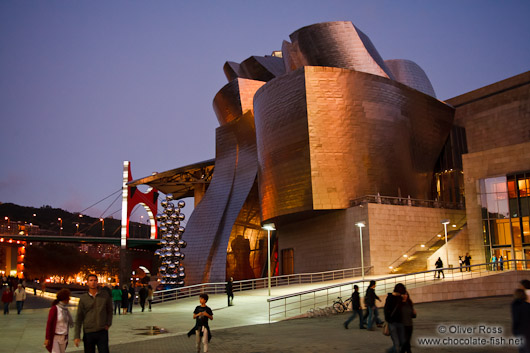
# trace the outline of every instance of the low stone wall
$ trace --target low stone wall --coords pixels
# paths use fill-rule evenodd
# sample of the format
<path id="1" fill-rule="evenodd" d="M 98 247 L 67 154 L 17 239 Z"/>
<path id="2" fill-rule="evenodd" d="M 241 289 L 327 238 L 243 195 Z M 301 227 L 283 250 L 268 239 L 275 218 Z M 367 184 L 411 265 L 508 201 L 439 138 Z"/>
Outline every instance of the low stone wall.
<path id="1" fill-rule="evenodd" d="M 510 295 L 519 287 L 521 280 L 526 279 L 530 279 L 530 270 L 518 271 L 501 272 L 492 275 L 465 280 L 454 281 L 452 282 L 442 280 L 437 284 L 409 289 L 411 300 L 415 303 L 442 301 L 471 298 Z"/>

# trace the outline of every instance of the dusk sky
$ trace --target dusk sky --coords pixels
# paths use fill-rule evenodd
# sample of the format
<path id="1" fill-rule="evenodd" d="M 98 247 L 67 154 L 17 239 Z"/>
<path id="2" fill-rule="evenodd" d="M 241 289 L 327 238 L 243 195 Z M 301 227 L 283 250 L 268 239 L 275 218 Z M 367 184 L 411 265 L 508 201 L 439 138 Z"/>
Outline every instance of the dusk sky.
<path id="1" fill-rule="evenodd" d="M 271 55 L 297 29 L 314 23 L 344 20 L 351 21 L 368 36 L 384 59 L 409 59 L 419 64 L 430 78 L 439 99 L 444 100 L 530 70 L 530 0 L 487 1 L 483 0 L 407 1 L 311 1 L 251 1 L 133 1 L 84 1 L 80 0 L 48 1 L 1 0 L 0 8 L 0 201 L 35 207 L 47 205 L 75 212 L 80 211 L 120 189 L 123 160 L 130 160 L 134 179 L 215 157 L 215 128 L 219 126 L 211 105 L 214 96 L 227 82 L 222 69 L 226 61 L 240 62 L 252 55 Z M 85 213 L 99 217 L 116 197 L 111 197 Z M 108 216 L 121 207 L 116 201 L 103 216 Z M 191 207 L 183 212 L 189 215 Z"/>

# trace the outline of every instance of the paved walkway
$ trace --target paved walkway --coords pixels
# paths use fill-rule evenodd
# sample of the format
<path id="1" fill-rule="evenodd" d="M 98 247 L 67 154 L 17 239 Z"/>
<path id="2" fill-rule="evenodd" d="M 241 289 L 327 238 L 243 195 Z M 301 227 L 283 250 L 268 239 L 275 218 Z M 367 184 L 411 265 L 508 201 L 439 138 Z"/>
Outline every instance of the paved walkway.
<path id="1" fill-rule="evenodd" d="M 348 314 L 340 314 L 326 317 L 291 320 L 268 324 L 267 289 L 252 291 L 235 293 L 234 307 L 227 307 L 226 295 L 211 295 L 208 304 L 214 311 L 214 319 L 211 325 L 214 337 L 211 343 L 210 352 L 351 352 L 382 351 L 390 345 L 390 339 L 379 332 L 359 331 L 355 322 L 351 325 L 352 329 L 346 330 L 341 326 Z M 132 314 L 114 316 L 114 321 L 110 331 L 111 352 L 194 352 L 194 339 L 185 335 L 194 324 L 191 313 L 198 302 L 198 298 L 189 298 L 155 305 L 152 312 L 140 312 L 139 306 L 135 306 Z M 464 326 L 484 324 L 503 327 L 502 337 L 508 338 L 510 329 L 510 297 L 498 297 L 423 304 L 417 304 L 418 318 L 415 322 L 415 337 L 442 337 L 435 332 L 440 322 Z M 0 352 L 43 352 L 44 330 L 50 301 L 29 295 L 27 305 L 21 315 L 16 315 L 16 310 L 12 310 L 10 315 L 2 316 L 0 323 Z M 273 288 L 273 295 L 275 296 L 330 284 L 326 282 L 318 284 Z M 454 348 L 435 347 L 428 349 L 415 343 L 414 351 L 445 352 L 462 351 L 462 347 Z M 474 347 L 466 351 L 480 352 L 486 349 L 492 351 L 517 352 L 514 348 Z M 166 329 L 168 333 L 155 336 L 147 335 L 150 326 L 157 326 Z M 71 340 L 67 351 L 81 351 L 82 347 L 76 348 Z M 75 318 L 75 308 L 71 309 Z"/>

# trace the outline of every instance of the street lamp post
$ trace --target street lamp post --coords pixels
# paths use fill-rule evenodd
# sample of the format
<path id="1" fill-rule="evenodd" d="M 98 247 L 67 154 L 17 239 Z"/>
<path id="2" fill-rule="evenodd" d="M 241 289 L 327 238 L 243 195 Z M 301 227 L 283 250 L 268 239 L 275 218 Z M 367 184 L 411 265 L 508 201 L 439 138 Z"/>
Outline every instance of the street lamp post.
<path id="1" fill-rule="evenodd" d="M 62 218 L 58 218 L 58 220 L 60 223 L 60 236 L 62 236 L 62 235 L 63 225 L 62 227 L 63 222 Z"/>
<path id="2" fill-rule="evenodd" d="M 362 279 L 364 282 L 364 277 L 365 273 L 364 268 L 363 246 L 362 235 L 362 228 L 365 227 L 365 223 L 363 222 L 360 222 L 356 223 L 356 226 L 359 227 L 360 245 L 361 259 L 361 263 Z"/>
<path id="3" fill-rule="evenodd" d="M 104 237 L 104 229 L 105 231 L 104 226 L 104 218 L 100 218 L 100 220 L 102 223 L 102 237 Z"/>
<path id="4" fill-rule="evenodd" d="M 79 223 L 76 223 L 76 234 L 79 233 Z"/>
<path id="5" fill-rule="evenodd" d="M 450 220 L 449 219 L 445 219 L 440 222 L 444 225 L 445 239 L 446 257 L 446 266 L 449 267 L 449 262 L 448 245 L 448 241 L 447 226 L 450 222 Z"/>
<path id="6" fill-rule="evenodd" d="M 268 255 L 268 296 L 272 295 L 271 294 L 271 255 L 270 250 L 271 252 L 270 245 L 270 232 L 274 230 L 276 230 L 274 223 L 268 223 L 270 224 L 265 224 L 262 228 L 262 229 L 266 229 L 268 233 L 268 243 L 267 241 L 268 247 L 267 251 Z"/>

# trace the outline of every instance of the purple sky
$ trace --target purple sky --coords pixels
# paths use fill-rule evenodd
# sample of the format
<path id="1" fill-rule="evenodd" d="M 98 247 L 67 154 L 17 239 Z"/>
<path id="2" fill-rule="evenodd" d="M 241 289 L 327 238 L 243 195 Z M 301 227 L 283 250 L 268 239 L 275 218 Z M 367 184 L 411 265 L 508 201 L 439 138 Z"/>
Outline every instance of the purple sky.
<path id="1" fill-rule="evenodd" d="M 222 70 L 225 61 L 241 61 L 252 55 L 268 55 L 300 27 L 324 21 L 350 20 L 369 36 L 384 59 L 409 59 L 420 65 L 430 78 L 439 99 L 446 99 L 529 70 L 530 66 L 530 1 L 447 0 L 443 1 L 285 1 L 119 1 L 47 1 L 3 0 L 0 6 L 0 201 L 38 207 L 46 204 L 78 212 L 121 188 L 122 161 L 131 160 L 134 179 L 215 157 L 214 133 L 218 124 L 211 105 L 214 96 L 227 82 Z M 111 198 L 86 213 L 99 217 L 115 197 Z M 109 209 L 105 216 L 120 208 L 119 201 Z"/>

